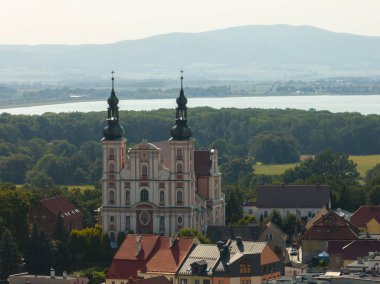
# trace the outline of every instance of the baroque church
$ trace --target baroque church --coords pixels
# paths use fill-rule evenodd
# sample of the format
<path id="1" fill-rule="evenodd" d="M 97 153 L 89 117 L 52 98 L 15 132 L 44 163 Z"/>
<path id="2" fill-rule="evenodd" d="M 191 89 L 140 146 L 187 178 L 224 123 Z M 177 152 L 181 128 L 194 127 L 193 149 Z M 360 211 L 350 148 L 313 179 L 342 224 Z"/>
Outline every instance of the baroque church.
<path id="1" fill-rule="evenodd" d="M 108 102 L 108 113 L 107 124 L 102 132 L 104 136 L 101 141 L 103 148 L 102 196 L 101 221 L 103 231 L 109 234 L 111 242 L 115 242 L 118 232 L 134 232 L 138 234 L 150 234 L 173 235 L 182 228 L 189 227 L 194 228 L 202 232 L 206 232 L 209 225 L 225 225 L 225 203 L 224 196 L 221 191 L 221 175 L 218 165 L 217 151 L 213 149 L 209 150 L 195 150 L 191 129 L 187 124 L 187 101 L 183 88 L 183 78 L 181 74 L 181 87 L 179 95 L 176 100 L 175 124 L 170 131 L 171 138 L 166 141 L 152 142 L 143 142 L 128 149 L 123 127 L 119 124 L 118 101 L 114 88 L 114 79 L 112 75 L 112 90 Z"/>

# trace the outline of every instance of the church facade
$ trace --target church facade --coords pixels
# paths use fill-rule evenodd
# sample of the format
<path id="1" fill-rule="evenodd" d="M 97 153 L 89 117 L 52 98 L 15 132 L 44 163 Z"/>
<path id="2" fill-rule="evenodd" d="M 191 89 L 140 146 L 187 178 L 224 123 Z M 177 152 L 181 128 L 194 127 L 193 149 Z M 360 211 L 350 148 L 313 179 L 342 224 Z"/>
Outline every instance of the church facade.
<path id="1" fill-rule="evenodd" d="M 112 89 L 109 101 L 107 124 L 104 129 L 102 142 L 103 150 L 102 196 L 101 221 L 103 231 L 109 234 L 111 242 L 115 242 L 118 232 L 134 232 L 138 234 L 150 234 L 173 235 L 182 228 L 189 227 L 205 232 L 208 225 L 225 225 L 225 205 L 224 196 L 221 191 L 221 175 L 218 165 L 217 151 L 213 149 L 209 150 L 195 150 L 191 129 L 187 124 L 187 99 L 184 94 L 182 83 L 184 78 L 181 75 L 181 86 L 180 93 L 176 100 L 177 104 L 175 125 L 170 130 L 171 137 L 168 141 L 152 142 L 143 142 L 128 149 L 123 128 L 119 123 L 118 100 L 114 90 L 114 80 L 112 76 Z"/>

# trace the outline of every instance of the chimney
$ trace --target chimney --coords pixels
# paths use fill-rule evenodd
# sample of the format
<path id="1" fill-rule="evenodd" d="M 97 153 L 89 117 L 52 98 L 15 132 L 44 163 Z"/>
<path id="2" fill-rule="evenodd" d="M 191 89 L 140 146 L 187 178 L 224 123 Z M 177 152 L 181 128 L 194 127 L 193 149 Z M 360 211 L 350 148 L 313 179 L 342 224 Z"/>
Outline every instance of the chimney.
<path id="1" fill-rule="evenodd" d="M 142 248 L 141 241 L 142 236 L 140 235 L 136 235 L 136 242 L 135 246 L 136 252 L 136 256 L 138 256 Z"/>
<path id="2" fill-rule="evenodd" d="M 221 241 L 221 240 L 217 242 L 217 246 L 220 251 L 222 249 L 224 244 L 223 241 Z"/>
<path id="3" fill-rule="evenodd" d="M 50 274 L 51 278 L 55 278 L 55 272 L 54 268 L 51 268 L 50 270 Z"/>
<path id="4" fill-rule="evenodd" d="M 240 245 L 238 246 L 242 245 L 242 237 L 240 236 L 238 236 L 234 239 L 236 239 L 237 245 Z"/>

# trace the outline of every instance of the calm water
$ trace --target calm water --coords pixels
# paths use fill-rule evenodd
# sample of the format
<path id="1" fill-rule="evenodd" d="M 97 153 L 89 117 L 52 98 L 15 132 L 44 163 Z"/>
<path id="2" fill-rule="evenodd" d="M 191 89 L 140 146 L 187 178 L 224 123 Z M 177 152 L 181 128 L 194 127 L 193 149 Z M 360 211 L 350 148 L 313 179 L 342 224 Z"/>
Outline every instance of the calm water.
<path id="1" fill-rule="evenodd" d="M 189 98 L 188 103 L 188 107 L 209 106 L 215 108 L 228 108 L 230 107 L 244 109 L 242 108 L 284 109 L 289 108 L 307 110 L 311 108 L 318 110 L 327 110 L 333 112 L 358 112 L 364 114 L 380 114 L 380 95 L 354 96 L 329 96 L 282 96 L 276 97 L 272 96 L 268 97 L 238 97 L 216 98 Z M 12 114 L 17 114 L 38 115 L 47 112 L 52 112 L 56 113 L 65 112 L 78 112 L 105 111 L 107 107 L 106 99 L 103 101 L 81 102 L 25 107 L 2 109 L 0 107 L 0 113 L 5 112 Z M 176 104 L 174 99 L 153 99 L 151 100 L 121 100 L 119 104 L 120 110 L 153 110 L 161 108 L 175 108 Z"/>

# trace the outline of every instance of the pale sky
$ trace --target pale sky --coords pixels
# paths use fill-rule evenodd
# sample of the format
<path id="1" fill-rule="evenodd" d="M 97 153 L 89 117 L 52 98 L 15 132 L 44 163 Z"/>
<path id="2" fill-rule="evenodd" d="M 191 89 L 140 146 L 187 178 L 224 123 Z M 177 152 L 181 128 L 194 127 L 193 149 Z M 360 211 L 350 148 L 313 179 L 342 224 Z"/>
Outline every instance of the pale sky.
<path id="1" fill-rule="evenodd" d="M 186 0 L 36 0 L 0 0 L 0 44 L 28 44 L 61 43 L 65 44 L 102 43 L 111 43 L 127 39 L 143 38 L 148 36 L 173 32 L 196 32 L 245 25 L 270 25 L 274 24 L 311 25 L 333 31 L 376 36 L 380 36 L 380 0 Z"/>

